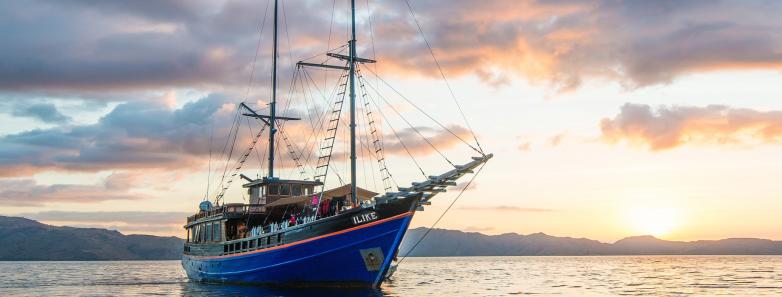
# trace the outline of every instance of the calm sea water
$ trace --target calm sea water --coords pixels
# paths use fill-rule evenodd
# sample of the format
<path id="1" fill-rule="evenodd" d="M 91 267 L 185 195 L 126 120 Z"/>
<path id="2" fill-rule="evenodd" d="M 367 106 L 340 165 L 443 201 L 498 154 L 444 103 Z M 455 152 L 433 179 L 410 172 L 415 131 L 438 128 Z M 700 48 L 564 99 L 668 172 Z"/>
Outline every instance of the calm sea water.
<path id="1" fill-rule="evenodd" d="M 245 286 L 210 285 L 189 282 L 177 261 L 83 262 L 0 262 L 0 296 L 132 296 L 141 295 L 180 296 L 383 296 L 495 296 L 518 295 L 603 296 L 625 295 L 692 296 L 738 295 L 743 296 L 782 296 L 782 256 L 624 256 L 620 257 L 476 257 L 454 258 L 409 258 L 401 265 L 392 282 L 385 283 L 381 290 L 279 289 Z"/>

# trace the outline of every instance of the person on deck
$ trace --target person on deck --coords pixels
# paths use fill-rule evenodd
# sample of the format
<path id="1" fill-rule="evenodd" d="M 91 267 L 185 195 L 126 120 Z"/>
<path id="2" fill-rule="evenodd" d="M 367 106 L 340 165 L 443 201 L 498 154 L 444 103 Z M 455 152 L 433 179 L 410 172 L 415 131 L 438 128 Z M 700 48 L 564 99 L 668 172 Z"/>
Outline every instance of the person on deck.
<path id="1" fill-rule="evenodd" d="M 330 202 L 331 201 L 330 199 L 326 199 L 321 203 L 319 211 L 319 216 L 322 217 L 327 217 L 329 216 Z"/>
<path id="2" fill-rule="evenodd" d="M 240 223 L 237 228 L 238 232 L 237 232 L 240 237 L 238 238 L 246 238 L 247 236 L 247 229 L 245 225 L 246 224 Z"/>
<path id="3" fill-rule="evenodd" d="M 335 209 L 334 213 L 337 214 L 341 212 L 343 207 L 345 206 L 346 198 L 347 197 L 343 196 L 341 197 L 332 199 L 336 201 L 331 202 L 334 204 L 335 204 Z"/>
<path id="4" fill-rule="evenodd" d="M 306 216 L 309 217 L 310 217 L 317 214 L 318 205 L 319 201 L 318 195 L 313 195 L 310 205 L 306 209 Z"/>

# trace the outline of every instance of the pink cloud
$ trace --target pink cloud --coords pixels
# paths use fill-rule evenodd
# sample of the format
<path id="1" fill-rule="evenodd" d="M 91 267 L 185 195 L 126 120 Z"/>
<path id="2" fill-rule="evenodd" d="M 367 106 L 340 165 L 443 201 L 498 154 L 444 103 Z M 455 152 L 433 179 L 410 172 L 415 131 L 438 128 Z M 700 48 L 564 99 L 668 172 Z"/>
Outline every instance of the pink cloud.
<path id="1" fill-rule="evenodd" d="M 604 118 L 600 124 L 603 140 L 612 143 L 623 141 L 647 146 L 654 151 L 666 150 L 689 144 L 737 144 L 778 143 L 782 138 L 782 111 L 761 111 L 743 108 L 735 108 L 719 105 L 712 105 L 704 107 L 676 106 L 661 106 L 655 109 L 648 105 L 628 103 L 622 106 L 620 113 L 613 118 Z"/>

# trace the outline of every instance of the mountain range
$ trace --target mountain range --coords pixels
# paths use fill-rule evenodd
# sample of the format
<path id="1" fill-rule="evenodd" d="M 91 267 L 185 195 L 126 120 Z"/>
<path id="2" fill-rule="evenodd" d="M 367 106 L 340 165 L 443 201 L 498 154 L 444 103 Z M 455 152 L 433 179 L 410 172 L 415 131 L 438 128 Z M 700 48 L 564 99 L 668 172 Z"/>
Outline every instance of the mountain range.
<path id="1" fill-rule="evenodd" d="M 81 260 L 156 260 L 179 259 L 183 248 L 183 239 L 175 237 L 161 237 L 149 235 L 125 235 L 117 231 L 104 229 L 90 228 L 59 227 L 44 224 L 25 218 L 0 216 L 0 260 L 11 261 L 37 260 L 44 261 Z"/>
<path id="2" fill-rule="evenodd" d="M 510 233 L 495 235 L 440 229 L 434 229 L 410 252 L 415 243 L 426 233 L 426 228 L 416 228 L 408 231 L 402 243 L 399 255 L 422 256 L 575 256 L 598 255 L 782 255 L 782 241 L 748 238 L 735 238 L 719 240 L 704 240 L 687 242 L 662 240 L 651 236 L 628 237 L 611 244 L 584 238 L 558 237 L 539 233 L 524 235 Z M 0 216 L 0 261 L 21 261 L 30 260 L 49 261 L 72 260 L 174 260 L 180 258 L 184 240 L 176 237 L 163 237 L 148 235 L 126 235 L 117 231 L 97 228 L 80 228 L 51 226 L 25 218 Z"/>
<path id="3" fill-rule="evenodd" d="M 734 238 L 718 240 L 678 241 L 668 241 L 649 236 L 640 236 L 628 237 L 612 243 L 606 243 L 584 238 L 558 237 L 540 233 L 525 235 L 510 233 L 498 235 L 487 235 L 480 233 L 438 229 L 433 229 L 410 254 L 410 256 L 575 256 L 598 255 L 782 255 L 782 241 L 750 238 Z M 426 228 L 417 228 L 408 231 L 400 249 L 400 255 L 406 255 L 415 243 L 426 232 Z"/>

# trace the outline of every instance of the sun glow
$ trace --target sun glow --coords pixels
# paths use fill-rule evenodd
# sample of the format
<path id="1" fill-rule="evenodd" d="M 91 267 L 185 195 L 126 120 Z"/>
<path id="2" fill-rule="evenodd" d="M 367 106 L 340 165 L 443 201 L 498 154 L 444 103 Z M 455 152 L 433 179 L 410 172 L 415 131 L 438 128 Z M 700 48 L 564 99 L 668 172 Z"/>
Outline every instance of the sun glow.
<path id="1" fill-rule="evenodd" d="M 645 207 L 632 209 L 628 213 L 627 218 L 630 223 L 630 227 L 635 234 L 640 235 L 646 235 L 661 236 L 669 234 L 670 232 L 680 224 L 680 213 L 677 209 L 669 208 L 656 208 Z"/>

